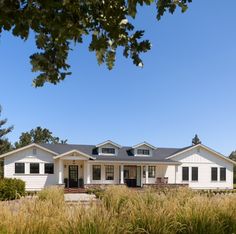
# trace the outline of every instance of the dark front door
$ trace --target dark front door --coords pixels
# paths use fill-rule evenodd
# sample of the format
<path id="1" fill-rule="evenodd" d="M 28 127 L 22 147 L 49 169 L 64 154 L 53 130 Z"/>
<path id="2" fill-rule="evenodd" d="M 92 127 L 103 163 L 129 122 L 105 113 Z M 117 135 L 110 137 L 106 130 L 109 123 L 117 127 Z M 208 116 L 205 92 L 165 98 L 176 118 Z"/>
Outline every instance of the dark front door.
<path id="1" fill-rule="evenodd" d="M 124 166 L 124 180 L 125 184 L 129 187 L 136 187 L 137 185 L 137 167 L 135 166 Z"/>
<path id="2" fill-rule="evenodd" d="M 78 186 L 78 166 L 76 165 L 69 165 L 69 187 L 72 188 L 77 188 Z"/>

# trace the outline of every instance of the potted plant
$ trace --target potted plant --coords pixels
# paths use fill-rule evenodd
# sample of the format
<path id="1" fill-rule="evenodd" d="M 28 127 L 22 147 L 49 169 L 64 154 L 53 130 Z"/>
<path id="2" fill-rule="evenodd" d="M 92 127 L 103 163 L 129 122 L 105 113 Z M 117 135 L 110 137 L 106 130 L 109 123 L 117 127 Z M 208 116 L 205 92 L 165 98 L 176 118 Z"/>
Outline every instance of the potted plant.
<path id="1" fill-rule="evenodd" d="M 84 182 L 83 178 L 79 178 L 79 187 L 84 187 Z"/>
<path id="2" fill-rule="evenodd" d="M 69 183 L 67 182 L 69 182 L 68 179 L 69 178 L 64 178 L 65 189 L 66 187 L 67 189 L 69 187 Z"/>

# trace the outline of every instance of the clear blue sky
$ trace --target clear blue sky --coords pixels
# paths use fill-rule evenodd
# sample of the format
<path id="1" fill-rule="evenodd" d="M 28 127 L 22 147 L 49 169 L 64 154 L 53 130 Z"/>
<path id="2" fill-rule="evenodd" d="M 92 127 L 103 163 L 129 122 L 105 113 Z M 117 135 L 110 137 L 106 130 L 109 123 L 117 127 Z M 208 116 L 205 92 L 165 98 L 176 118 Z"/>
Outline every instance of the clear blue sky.
<path id="1" fill-rule="evenodd" d="M 17 140 L 21 132 L 40 126 L 50 129 L 55 135 L 72 143 L 95 144 L 110 139 L 122 145 L 132 145 L 145 140 L 159 147 L 182 147 L 190 144 L 194 134 L 198 133 L 203 143 L 226 155 L 236 148 L 236 46 L 235 14 L 236 0 L 229 0 L 224 3 L 217 1 L 194 0 L 186 14 L 167 15 L 159 22 L 155 21 L 154 9 L 146 8 L 142 9 L 138 16 L 136 23 L 139 29 L 146 29 L 146 37 L 152 41 L 152 50 L 144 55 L 143 59 L 145 64 L 143 69 L 134 66 L 131 61 L 118 54 L 116 65 L 112 71 L 108 71 L 105 66 L 98 66 L 94 54 L 87 52 L 87 44 L 78 46 L 71 54 L 69 58 L 72 68 L 73 75 L 57 86 L 49 85 L 36 89 L 31 86 L 35 74 L 31 73 L 31 67 L 29 63 L 29 57 L 35 50 L 33 40 L 24 42 L 19 39 L 14 38 L 9 34 L 3 34 L 0 39 L 0 103 L 3 108 L 3 117 L 8 117 L 8 123 L 14 125 L 14 131 L 9 135 L 9 139 L 13 142 Z"/>

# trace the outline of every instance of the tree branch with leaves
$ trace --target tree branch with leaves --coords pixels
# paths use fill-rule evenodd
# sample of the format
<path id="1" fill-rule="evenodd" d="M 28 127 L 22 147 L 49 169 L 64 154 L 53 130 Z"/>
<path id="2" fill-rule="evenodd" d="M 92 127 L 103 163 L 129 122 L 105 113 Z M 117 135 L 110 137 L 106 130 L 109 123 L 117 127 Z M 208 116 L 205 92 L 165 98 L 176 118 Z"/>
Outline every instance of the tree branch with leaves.
<path id="1" fill-rule="evenodd" d="M 69 70 L 70 66 L 67 62 L 69 52 L 74 45 L 83 43 L 83 37 L 90 37 L 91 39 L 88 50 L 91 52 L 95 52 L 98 63 L 101 64 L 105 63 L 108 69 L 112 69 L 116 59 L 116 52 L 118 47 L 123 48 L 123 54 L 126 58 L 130 58 L 136 66 L 143 66 L 143 62 L 140 56 L 141 54 L 150 50 L 151 45 L 149 40 L 143 40 L 144 34 L 144 30 L 136 30 L 132 23 L 136 17 L 137 13 L 137 7 L 145 5 L 156 7 L 157 13 L 156 17 L 159 21 L 166 12 L 174 13 L 176 8 L 180 8 L 182 12 L 186 11 L 191 0 L 90 0 L 23 0 L 14 1 L 8 0 L 0 0 L 0 35 L 5 31 L 11 32 L 13 36 L 19 37 L 24 40 L 27 40 L 31 31 L 34 32 L 35 40 L 38 51 L 29 57 L 32 65 L 32 71 L 39 73 L 33 82 L 35 87 L 43 86 L 47 82 L 55 84 L 65 79 L 65 77 L 71 74 Z"/>

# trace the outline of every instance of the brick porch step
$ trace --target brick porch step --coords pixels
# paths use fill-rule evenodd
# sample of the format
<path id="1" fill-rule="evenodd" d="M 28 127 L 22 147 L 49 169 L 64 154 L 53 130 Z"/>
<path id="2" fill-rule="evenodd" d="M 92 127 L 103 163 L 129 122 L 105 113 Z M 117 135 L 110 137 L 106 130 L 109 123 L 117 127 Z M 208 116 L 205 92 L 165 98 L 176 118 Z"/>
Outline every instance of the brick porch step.
<path id="1" fill-rule="evenodd" d="M 64 193 L 86 193 L 86 189 L 84 188 L 65 188 L 64 191 Z"/>

